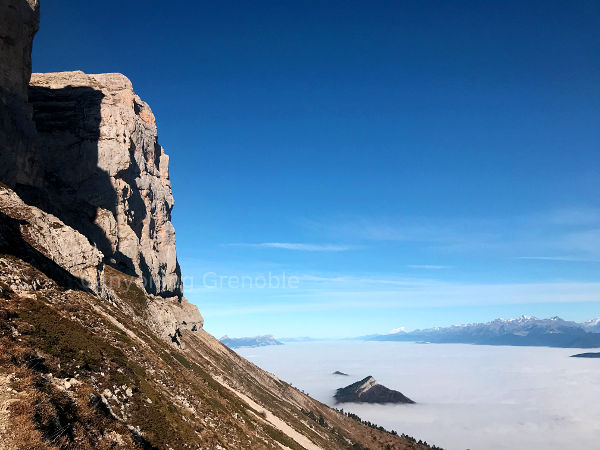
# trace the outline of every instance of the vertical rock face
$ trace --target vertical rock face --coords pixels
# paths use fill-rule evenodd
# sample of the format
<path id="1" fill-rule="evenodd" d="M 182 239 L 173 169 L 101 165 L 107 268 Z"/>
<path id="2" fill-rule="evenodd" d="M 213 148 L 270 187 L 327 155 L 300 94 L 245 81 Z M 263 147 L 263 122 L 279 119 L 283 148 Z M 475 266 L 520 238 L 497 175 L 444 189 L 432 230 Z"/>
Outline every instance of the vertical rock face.
<path id="1" fill-rule="evenodd" d="M 168 171 L 168 157 L 158 143 L 155 119 L 149 107 L 134 92 L 130 81 L 121 74 L 90 75 L 77 71 L 32 75 L 29 95 L 38 136 L 34 151 L 25 170 L 19 171 L 13 183 L 16 192 L 27 202 L 55 215 L 65 223 L 84 234 L 105 256 L 105 262 L 124 272 L 142 277 L 147 292 L 165 297 L 182 296 L 181 275 L 176 256 L 174 230 L 170 220 L 173 201 Z"/>
<path id="2" fill-rule="evenodd" d="M 31 52 L 34 36 L 37 31 L 39 23 L 39 2 L 35 0 L 0 0 L 0 162 L 0 180 L 10 184 L 17 172 L 23 170 L 27 164 L 27 154 L 31 147 L 35 130 L 31 118 L 31 109 L 27 102 L 27 92 L 31 71 Z"/>
<path id="3" fill-rule="evenodd" d="M 84 235 L 101 253 L 105 262 L 126 273 L 141 277 L 147 292 L 167 298 L 182 297 L 181 275 L 176 256 L 174 230 L 170 220 L 173 200 L 168 172 L 168 157 L 158 143 L 155 119 L 149 107 L 133 91 L 131 82 L 121 74 L 86 75 L 82 71 L 31 75 L 31 52 L 34 36 L 39 26 L 39 0 L 0 0 L 0 162 L 0 181 L 13 189 L 24 202 L 54 216 L 61 222 Z"/>
<path id="4" fill-rule="evenodd" d="M 1 0 L 0 5 L 0 97 L 5 103 L 8 97 L 14 97 L 23 103 L 27 101 L 27 88 L 31 71 L 31 54 L 33 38 L 39 27 L 39 0 Z"/>

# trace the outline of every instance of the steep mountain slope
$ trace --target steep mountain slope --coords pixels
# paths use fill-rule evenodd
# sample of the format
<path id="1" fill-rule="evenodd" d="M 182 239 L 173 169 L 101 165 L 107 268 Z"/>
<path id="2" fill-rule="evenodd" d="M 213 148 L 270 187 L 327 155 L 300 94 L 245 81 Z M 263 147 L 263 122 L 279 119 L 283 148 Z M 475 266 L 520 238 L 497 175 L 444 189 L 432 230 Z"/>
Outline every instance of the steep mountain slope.
<path id="1" fill-rule="evenodd" d="M 107 266 L 104 275 L 103 298 L 78 284 L 79 279 L 44 255 L 50 253 L 32 233 L 21 232 L 24 249 L 14 244 L 14 233 L 29 225 L 10 222 L 8 214 L 16 215 L 15 206 L 10 212 L 0 204 L 3 215 L 0 244 L 0 383 L 3 387 L 0 399 L 0 438 L 5 449 L 30 448 L 196 448 L 264 449 L 271 448 L 313 449 L 362 448 L 427 448 L 400 437 L 370 428 L 323 405 L 240 357 L 196 325 L 185 329 L 177 327 L 173 317 L 186 317 L 186 310 L 174 312 L 181 305 L 145 292 L 139 280 Z M 77 233 L 56 219 L 48 216 L 64 233 Z M 16 195 L 7 188 L 1 187 L 0 198 Z M 21 203 L 19 214 L 26 217 L 30 207 Z M 323 417 L 323 421 L 315 422 L 310 417 Z"/>

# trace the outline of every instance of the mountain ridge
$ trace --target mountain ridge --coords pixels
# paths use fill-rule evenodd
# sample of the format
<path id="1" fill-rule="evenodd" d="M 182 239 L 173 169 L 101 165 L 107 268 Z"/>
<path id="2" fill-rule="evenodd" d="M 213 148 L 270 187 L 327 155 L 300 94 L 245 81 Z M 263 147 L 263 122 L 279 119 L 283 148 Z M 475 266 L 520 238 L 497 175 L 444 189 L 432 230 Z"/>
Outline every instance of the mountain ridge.
<path id="1" fill-rule="evenodd" d="M 280 341 L 275 339 L 273 335 L 262 335 L 251 337 L 231 338 L 226 335 L 220 338 L 220 342 L 230 348 L 253 347 L 258 347 L 274 345 L 285 345 Z"/>
<path id="2" fill-rule="evenodd" d="M 377 341 L 420 341 L 436 343 L 463 343 L 487 345 L 504 345 L 545 346 L 569 348 L 589 348 L 600 347 L 600 332 L 596 332 L 600 323 L 598 319 L 581 323 L 564 320 L 557 316 L 546 319 L 541 319 L 531 316 L 523 316 L 516 318 L 505 319 L 501 318 L 483 323 L 474 323 L 414 330 L 415 331 L 370 335 L 357 338 L 357 339 Z"/>

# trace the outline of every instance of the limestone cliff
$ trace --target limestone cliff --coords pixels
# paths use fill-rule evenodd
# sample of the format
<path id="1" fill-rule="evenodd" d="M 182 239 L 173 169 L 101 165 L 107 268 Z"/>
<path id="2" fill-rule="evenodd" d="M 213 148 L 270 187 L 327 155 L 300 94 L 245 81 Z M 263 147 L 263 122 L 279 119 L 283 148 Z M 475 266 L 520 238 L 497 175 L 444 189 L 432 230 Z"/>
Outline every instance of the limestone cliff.
<path id="1" fill-rule="evenodd" d="M 31 74 L 31 53 L 34 36 L 39 26 L 39 0 L 1 0 L 0 5 L 0 99 L 5 103 L 9 97 L 24 104 L 27 100 L 27 93 L 28 85 Z"/>
<path id="2" fill-rule="evenodd" d="M 35 130 L 31 117 L 32 111 L 27 101 L 28 84 L 31 76 L 31 52 L 34 36 L 37 31 L 39 23 L 39 2 L 35 0 L 0 0 L 0 162 L 0 181 L 10 182 L 10 178 L 16 173 L 24 169 L 27 164 L 27 156 L 31 151 Z"/>
<path id="3" fill-rule="evenodd" d="M 168 172 L 168 157 L 158 143 L 155 119 L 148 105 L 135 94 L 130 81 L 121 74 L 87 75 L 81 72 L 34 74 L 31 79 L 31 51 L 34 37 L 39 25 L 39 0 L 1 0 L 0 5 L 0 157 L 0 180 L 13 189 L 25 202 L 57 217 L 63 222 L 83 234 L 102 252 L 106 263 L 141 279 L 147 292 L 164 297 L 183 297 L 181 275 L 176 255 L 174 230 L 170 220 L 173 200 Z"/>
<path id="4" fill-rule="evenodd" d="M 155 120 L 151 110 L 134 92 L 130 81 L 121 74 L 88 75 L 78 71 L 32 75 L 29 98 L 34 110 L 34 118 L 38 134 L 36 149 L 29 172 L 17 175 L 15 190 L 27 201 L 59 217 L 66 223 L 86 235 L 106 257 L 106 262 L 124 272 L 136 275 L 142 279 L 147 292 L 165 297 L 182 296 L 181 274 L 176 256 L 174 228 L 171 223 L 173 200 L 168 171 L 168 157 L 158 143 Z"/>
<path id="5" fill-rule="evenodd" d="M 6 254 L 17 255 L 61 278 L 65 283 L 89 290 L 109 300 L 116 298 L 113 280 L 105 274 L 105 265 L 113 266 L 118 272 L 132 277 L 129 282 L 144 287 L 151 300 L 139 306 L 153 330 L 166 339 L 184 329 L 202 328 L 202 318 L 197 309 L 183 298 L 180 269 L 176 257 L 174 230 L 170 220 L 173 200 L 168 172 L 168 157 L 157 142 L 156 124 L 150 108 L 134 92 L 130 81 L 121 74 L 87 75 L 81 72 L 72 72 L 31 75 L 31 49 L 39 21 L 39 2 L 32 0 L 0 0 L 0 162 L 0 182 L 6 186 L 0 189 L 0 245 Z"/>
<path id="6" fill-rule="evenodd" d="M 168 158 L 157 142 L 155 120 L 149 107 L 134 93 L 129 79 L 119 74 L 87 75 L 81 72 L 34 74 L 27 99 L 27 86 L 32 68 L 29 56 L 38 18 L 38 2 L 33 0 L 0 0 L 0 337 L 0 448 L 5 449 L 168 449 L 177 448 L 277 450 L 373 448 L 378 449 L 425 449 L 429 446 L 363 424 L 320 403 L 240 357 L 202 329 L 202 316 L 183 296 L 170 215 L 173 201 L 168 173 Z"/>

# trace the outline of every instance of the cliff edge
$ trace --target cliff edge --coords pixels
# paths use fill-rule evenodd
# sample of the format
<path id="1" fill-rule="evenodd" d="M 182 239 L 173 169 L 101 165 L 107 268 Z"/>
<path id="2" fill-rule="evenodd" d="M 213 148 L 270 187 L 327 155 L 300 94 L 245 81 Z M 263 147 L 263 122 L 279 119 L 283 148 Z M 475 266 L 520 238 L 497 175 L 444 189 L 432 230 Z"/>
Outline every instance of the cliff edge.
<path id="1" fill-rule="evenodd" d="M 24 200 L 53 214 L 85 235 L 105 256 L 105 262 L 123 272 L 139 277 L 148 293 L 168 297 L 183 295 L 180 267 L 176 258 L 175 232 L 171 222 L 173 199 L 168 169 L 169 158 L 158 143 L 155 119 L 149 106 L 134 93 L 131 82 L 122 74 L 90 75 L 76 71 L 32 75 L 29 92 L 38 137 L 29 174 L 20 174 L 15 190 Z"/>

